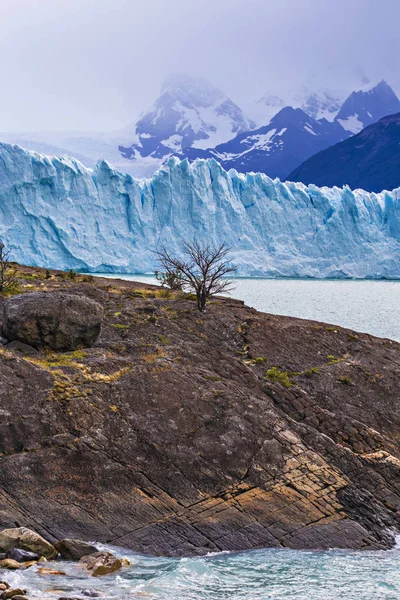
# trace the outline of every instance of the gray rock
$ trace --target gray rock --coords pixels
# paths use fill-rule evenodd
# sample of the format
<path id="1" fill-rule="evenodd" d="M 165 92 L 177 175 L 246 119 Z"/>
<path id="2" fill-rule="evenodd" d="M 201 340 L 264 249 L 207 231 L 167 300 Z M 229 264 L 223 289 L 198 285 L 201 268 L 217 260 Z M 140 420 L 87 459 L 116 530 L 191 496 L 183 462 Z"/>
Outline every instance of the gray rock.
<path id="1" fill-rule="evenodd" d="M 20 563 L 25 562 L 31 561 L 35 561 L 39 559 L 39 555 L 36 553 L 21 549 L 17 548 L 13 548 L 5 553 L 7 558 L 15 560 Z"/>
<path id="2" fill-rule="evenodd" d="M 98 552 L 98 549 L 94 546 L 84 541 L 73 539 L 65 539 L 61 540 L 55 544 L 55 548 L 64 559 L 76 561 L 80 560 L 84 556 L 86 556 Z"/>
<path id="3" fill-rule="evenodd" d="M 81 347 L 91 346 L 99 336 L 103 317 L 103 310 L 100 304 L 86 297 L 60 292 L 34 292 L 27 294 L 16 295 L 7 299 L 4 304 L 3 334 L 10 341 L 17 340 L 38 349 L 46 347 L 56 351 L 69 351 Z"/>
<path id="4" fill-rule="evenodd" d="M 38 354 L 38 350 L 32 346 L 24 343 L 17 340 L 14 340 L 14 341 L 7 343 L 7 350 L 20 353 L 26 355 Z"/>

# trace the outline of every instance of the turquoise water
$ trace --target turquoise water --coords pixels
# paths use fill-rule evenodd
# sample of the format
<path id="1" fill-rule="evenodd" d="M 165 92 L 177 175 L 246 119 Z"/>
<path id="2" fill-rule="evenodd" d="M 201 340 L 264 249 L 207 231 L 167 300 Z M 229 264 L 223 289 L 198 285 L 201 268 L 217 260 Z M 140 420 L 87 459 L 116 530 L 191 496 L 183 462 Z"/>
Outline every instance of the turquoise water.
<path id="1" fill-rule="evenodd" d="M 51 563 L 47 564 L 66 571 L 67 576 L 46 576 L 37 574 L 36 567 L 21 572 L 7 573 L 6 579 L 13 584 L 27 588 L 31 594 L 45 598 L 57 598 L 61 596 L 84 597 L 81 592 L 86 589 L 96 590 L 104 597 L 124 599 L 183 600 L 291 600 L 400 600 L 400 550 L 369 552 L 322 551 L 317 552 L 270 549 L 231 554 L 225 553 L 199 558 L 170 559 L 145 557 L 118 549 L 111 549 L 119 556 L 127 556 L 132 564 L 115 574 L 100 578 L 88 577 L 76 563 Z"/>
<path id="2" fill-rule="evenodd" d="M 260 311 L 322 321 L 382 337 L 386 337 L 400 341 L 400 281 L 334 280 L 265 279 L 251 278 L 234 279 L 234 289 L 231 295 Z M 154 277 L 137 275 L 118 275 L 118 278 L 157 284 Z"/>

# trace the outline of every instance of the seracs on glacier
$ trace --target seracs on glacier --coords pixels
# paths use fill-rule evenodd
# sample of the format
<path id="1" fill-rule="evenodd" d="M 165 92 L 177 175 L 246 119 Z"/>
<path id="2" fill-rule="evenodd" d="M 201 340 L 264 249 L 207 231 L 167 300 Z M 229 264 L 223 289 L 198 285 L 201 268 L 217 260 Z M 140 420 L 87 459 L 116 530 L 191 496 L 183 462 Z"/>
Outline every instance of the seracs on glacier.
<path id="1" fill-rule="evenodd" d="M 213 159 L 190 162 L 171 158 L 150 180 L 137 180 L 114 169 L 106 162 L 99 162 L 93 171 L 73 159 L 50 157 L 1 142 L 0 147 L 0 234 L 7 245 L 13 247 L 13 258 L 21 263 L 53 268 L 95 272 L 134 273 L 153 271 L 156 265 L 154 251 L 161 242 L 173 252 L 178 252 L 182 241 L 194 238 L 217 243 L 226 242 L 232 249 L 232 257 L 241 276 L 400 278 L 400 189 L 377 194 L 346 188 L 322 188 L 295 183 L 283 183 L 260 173 L 240 174 L 233 170 L 227 172 Z"/>

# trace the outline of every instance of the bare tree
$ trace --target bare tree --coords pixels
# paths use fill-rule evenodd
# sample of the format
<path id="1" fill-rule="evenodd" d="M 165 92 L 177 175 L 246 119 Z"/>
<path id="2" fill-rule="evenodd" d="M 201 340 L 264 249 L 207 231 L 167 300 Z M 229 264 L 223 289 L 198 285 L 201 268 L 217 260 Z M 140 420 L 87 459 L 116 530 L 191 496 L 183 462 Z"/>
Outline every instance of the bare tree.
<path id="1" fill-rule="evenodd" d="M 0 239 L 0 292 L 4 292 L 9 290 L 16 285 L 17 281 L 15 277 L 17 269 L 11 265 L 9 258 L 11 250 L 6 250 L 4 242 Z"/>
<path id="2" fill-rule="evenodd" d="M 230 264 L 227 260 L 230 249 L 224 243 L 218 246 L 211 244 L 203 245 L 196 241 L 183 243 L 182 259 L 172 255 L 164 246 L 156 252 L 161 266 L 166 276 L 179 273 L 179 277 L 183 288 L 193 292 L 196 296 L 198 310 L 204 313 L 208 299 L 224 292 L 229 292 L 232 287 L 232 281 L 227 277 L 235 271 L 236 267 Z"/>

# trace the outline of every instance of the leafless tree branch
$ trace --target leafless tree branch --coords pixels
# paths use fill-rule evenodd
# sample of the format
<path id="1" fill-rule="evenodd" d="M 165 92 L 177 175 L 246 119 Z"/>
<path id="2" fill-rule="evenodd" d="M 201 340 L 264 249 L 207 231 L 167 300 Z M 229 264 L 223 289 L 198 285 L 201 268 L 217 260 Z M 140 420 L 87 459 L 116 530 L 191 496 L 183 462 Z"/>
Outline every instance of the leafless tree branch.
<path id="1" fill-rule="evenodd" d="M 190 290 L 196 295 L 198 309 L 204 313 L 208 299 L 216 295 L 231 291 L 233 285 L 229 277 L 237 269 L 226 260 L 231 249 L 224 244 L 217 246 L 210 244 L 203 245 L 196 240 L 192 242 L 185 242 L 183 246 L 183 259 L 173 256 L 163 245 L 156 253 L 158 260 L 167 280 L 168 276 L 179 273 L 180 280 L 183 288 Z"/>

